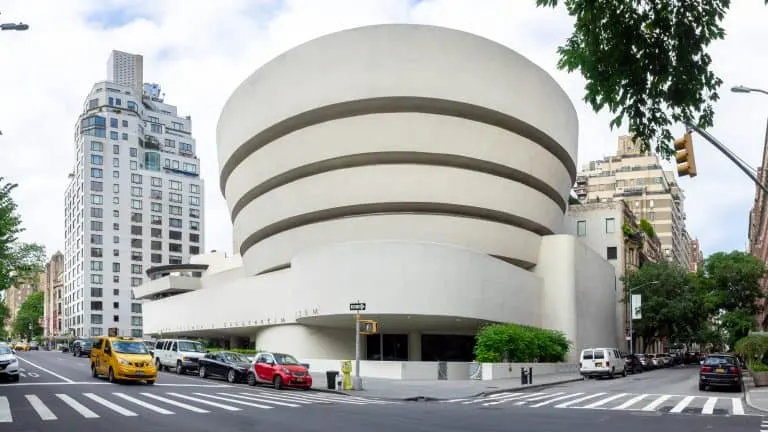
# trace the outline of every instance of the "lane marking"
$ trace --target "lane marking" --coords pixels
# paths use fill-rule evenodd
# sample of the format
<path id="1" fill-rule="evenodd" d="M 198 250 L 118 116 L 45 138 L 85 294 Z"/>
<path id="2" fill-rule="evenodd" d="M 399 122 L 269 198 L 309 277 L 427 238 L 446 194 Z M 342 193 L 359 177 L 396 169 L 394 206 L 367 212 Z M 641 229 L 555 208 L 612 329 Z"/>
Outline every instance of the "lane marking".
<path id="1" fill-rule="evenodd" d="M 57 386 L 80 385 L 111 385 L 111 383 L 105 382 L 25 382 L 21 383 L 13 383 L 3 384 L 2 388 L 3 387 L 20 386 Z"/>
<path id="2" fill-rule="evenodd" d="M 68 383 L 73 383 L 74 381 L 61 375 L 51 371 L 36 364 L 30 361 L 20 357 L 16 357 L 20 360 L 38 369 L 64 381 Z"/>
<path id="3" fill-rule="evenodd" d="M 230 411 L 241 411 L 241 408 L 234 407 L 227 405 L 222 404 L 215 402 L 204 400 L 197 398 L 181 394 L 172 392 L 165 393 L 178 398 L 179 398 L 188 400 L 207 405 L 216 407 Z"/>
<path id="4" fill-rule="evenodd" d="M 672 413 L 681 413 L 695 398 L 695 396 L 688 396 L 683 399 L 669 411 Z"/>
<path id="5" fill-rule="evenodd" d="M 737 415 L 743 415 L 745 414 L 743 405 L 740 398 L 732 398 L 732 414 Z"/>
<path id="6" fill-rule="evenodd" d="M 32 407 L 43 421 L 56 420 L 58 419 L 56 415 L 46 406 L 38 396 L 34 395 L 25 395 L 25 397 L 28 401 Z"/>
<path id="7" fill-rule="evenodd" d="M 56 396 L 66 404 L 86 418 L 99 418 L 99 415 L 89 409 L 76 400 L 69 396 L 65 394 L 56 394 Z"/>
<path id="8" fill-rule="evenodd" d="M 8 399 L 4 396 L 0 396 L 0 423 L 11 423 L 13 420 Z"/>
<path id="9" fill-rule="evenodd" d="M 714 409 L 719 398 L 715 397 L 710 397 L 704 405 L 702 409 L 702 414 L 712 414 L 714 413 Z"/>
<path id="10" fill-rule="evenodd" d="M 83 395 L 96 402 L 124 416 L 138 416 L 138 414 L 122 407 L 107 400 L 93 393 L 83 393 Z"/>

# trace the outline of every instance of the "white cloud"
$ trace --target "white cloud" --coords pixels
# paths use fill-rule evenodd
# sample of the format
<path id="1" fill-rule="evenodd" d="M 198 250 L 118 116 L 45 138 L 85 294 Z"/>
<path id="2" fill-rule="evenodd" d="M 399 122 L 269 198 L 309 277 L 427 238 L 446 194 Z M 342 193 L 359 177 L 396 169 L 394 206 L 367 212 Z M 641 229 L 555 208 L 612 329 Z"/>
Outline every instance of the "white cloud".
<path id="1" fill-rule="evenodd" d="M 28 32 L 3 32 L 0 37 L 0 129 L 4 134 L 0 139 L 0 175 L 21 184 L 16 194 L 27 229 L 23 239 L 45 243 L 51 250 L 63 248 L 63 193 L 73 160 L 72 141 L 74 124 L 92 83 L 106 78 L 106 60 L 112 48 L 145 55 L 145 81 L 162 83 L 168 101 L 192 116 L 207 191 L 207 249 L 231 250 L 231 229 L 227 210 L 219 191 L 214 129 L 222 106 L 233 89 L 257 67 L 283 51 L 325 33 L 361 25 L 392 22 L 413 22 L 440 25 L 473 32 L 510 46 L 549 71 L 571 96 L 580 117 L 580 163 L 613 152 L 619 132 L 608 130 L 608 114 L 597 115 L 581 102 L 584 83 L 580 76 L 556 71 L 556 48 L 570 33 L 571 20 L 562 10 L 536 9 L 533 1 L 486 0 L 482 2 L 463 0 L 322 0 L 220 0 L 213 2 L 178 0 L 71 0 L 14 0 L 3 2 L 0 21 L 24 21 L 32 26 Z M 731 94 L 726 89 L 735 84 L 768 87 L 765 77 L 768 60 L 760 48 L 768 38 L 768 9 L 761 0 L 742 0 L 735 3 L 726 21 L 727 39 L 712 49 L 715 68 L 726 83 L 712 133 L 754 166 L 760 163 L 768 106 L 768 96 Z M 681 180 L 687 194 L 688 225 L 692 235 L 701 239 L 706 252 L 744 247 L 748 215 L 755 188 L 742 173 L 700 138 L 695 138 L 700 177 Z M 112 29 L 86 18 L 129 7 L 126 24 Z"/>

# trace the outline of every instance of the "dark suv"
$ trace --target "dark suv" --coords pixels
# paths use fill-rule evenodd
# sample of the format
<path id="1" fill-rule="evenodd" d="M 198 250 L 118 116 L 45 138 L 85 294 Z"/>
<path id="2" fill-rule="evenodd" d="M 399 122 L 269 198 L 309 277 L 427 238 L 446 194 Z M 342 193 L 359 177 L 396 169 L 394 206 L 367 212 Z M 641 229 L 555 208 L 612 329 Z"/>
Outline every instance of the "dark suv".
<path id="1" fill-rule="evenodd" d="M 705 357 L 700 367 L 699 382 L 699 390 L 703 391 L 710 387 L 728 387 L 739 392 L 742 388 L 742 364 L 739 358 L 734 355 L 728 354 L 711 354 Z"/>
<path id="2" fill-rule="evenodd" d="M 89 340 L 75 340 L 72 345 L 71 351 L 72 351 L 74 357 L 89 356 L 92 348 L 92 342 Z"/>

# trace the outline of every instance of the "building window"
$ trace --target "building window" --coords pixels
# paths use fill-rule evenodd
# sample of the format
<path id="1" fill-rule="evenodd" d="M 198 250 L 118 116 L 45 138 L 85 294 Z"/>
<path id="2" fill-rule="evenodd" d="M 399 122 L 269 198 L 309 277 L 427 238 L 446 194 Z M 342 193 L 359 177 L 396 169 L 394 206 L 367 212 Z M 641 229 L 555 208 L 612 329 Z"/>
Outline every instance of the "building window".
<path id="1" fill-rule="evenodd" d="M 98 141 L 92 141 L 91 144 L 91 150 L 93 151 L 102 152 L 103 150 L 103 143 Z"/>
<path id="2" fill-rule="evenodd" d="M 614 247 L 607 247 L 606 252 L 606 259 L 609 260 L 613 260 L 617 259 L 618 252 L 617 251 L 617 247 L 613 246 Z"/>
<path id="3" fill-rule="evenodd" d="M 586 221 L 582 220 L 583 221 L 577 221 L 577 236 L 581 237 L 586 236 Z"/>
<path id="4" fill-rule="evenodd" d="M 138 174 L 131 174 L 131 182 L 137 184 L 142 184 L 142 175 Z"/>
<path id="5" fill-rule="evenodd" d="M 615 233 L 615 228 L 616 230 L 615 223 L 615 218 L 606 218 L 605 221 L 605 227 L 606 233 Z"/>
<path id="6" fill-rule="evenodd" d="M 135 200 L 131 200 L 131 208 L 139 210 L 142 209 L 142 202 L 141 200 L 137 200 L 133 199 Z"/>
<path id="7" fill-rule="evenodd" d="M 91 177 L 94 178 L 101 178 L 103 177 L 103 173 L 102 169 L 96 168 L 91 168 Z"/>
<path id="8" fill-rule="evenodd" d="M 199 185 L 195 184 L 190 184 L 190 193 L 197 194 L 201 193 L 200 192 L 200 188 Z"/>

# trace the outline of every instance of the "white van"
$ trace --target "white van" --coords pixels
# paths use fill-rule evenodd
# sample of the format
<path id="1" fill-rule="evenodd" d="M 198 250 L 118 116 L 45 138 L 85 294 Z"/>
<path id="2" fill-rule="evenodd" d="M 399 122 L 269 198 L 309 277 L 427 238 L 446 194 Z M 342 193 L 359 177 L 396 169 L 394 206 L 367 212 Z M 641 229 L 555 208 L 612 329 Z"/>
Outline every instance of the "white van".
<path id="1" fill-rule="evenodd" d="M 198 360 L 206 354 L 206 350 L 202 343 L 196 341 L 176 339 L 161 339 L 156 342 L 152 351 L 158 371 L 163 370 L 167 371 L 170 368 L 174 368 L 177 374 L 183 374 L 189 371 L 196 371 L 198 368 Z"/>
<path id="2" fill-rule="evenodd" d="M 620 352 L 614 348 L 587 348 L 582 350 L 579 363 L 581 375 L 588 378 L 598 376 L 604 376 L 614 378 L 618 373 L 626 377 L 627 373 L 625 361 Z"/>

